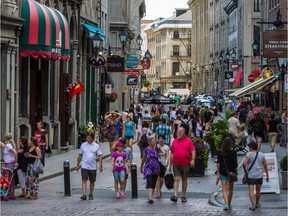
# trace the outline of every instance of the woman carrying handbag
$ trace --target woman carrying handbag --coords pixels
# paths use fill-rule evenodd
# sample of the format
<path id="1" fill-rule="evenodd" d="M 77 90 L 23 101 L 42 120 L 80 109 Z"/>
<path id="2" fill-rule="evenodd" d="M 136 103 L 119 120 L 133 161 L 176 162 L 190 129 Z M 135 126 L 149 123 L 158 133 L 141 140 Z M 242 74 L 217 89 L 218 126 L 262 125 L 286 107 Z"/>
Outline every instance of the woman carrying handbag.
<path id="1" fill-rule="evenodd" d="M 260 202 L 261 188 L 263 181 L 263 169 L 264 169 L 266 176 L 266 180 L 268 183 L 269 179 L 268 170 L 266 161 L 264 155 L 261 151 L 257 152 L 257 143 L 255 142 L 251 142 L 248 144 L 249 150 L 249 151 L 246 156 L 243 165 L 244 172 L 247 173 L 248 178 L 247 179 L 247 183 L 249 187 L 249 195 L 251 203 L 250 210 L 255 210 L 255 209 L 260 207 L 261 206 Z M 254 184 L 256 187 L 256 198 L 255 200 L 254 191 Z M 249 167 L 248 172 L 246 167 Z"/>

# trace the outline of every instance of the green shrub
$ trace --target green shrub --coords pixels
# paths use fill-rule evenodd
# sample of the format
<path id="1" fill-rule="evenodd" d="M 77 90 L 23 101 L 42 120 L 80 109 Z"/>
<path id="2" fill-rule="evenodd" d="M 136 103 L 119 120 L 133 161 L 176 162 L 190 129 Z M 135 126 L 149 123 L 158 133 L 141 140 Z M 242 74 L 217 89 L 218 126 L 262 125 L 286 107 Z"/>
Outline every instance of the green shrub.
<path id="1" fill-rule="evenodd" d="M 282 158 L 280 161 L 280 167 L 282 171 L 287 171 L 287 155 L 286 155 L 283 157 Z"/>
<path id="2" fill-rule="evenodd" d="M 225 112 L 226 120 L 227 120 L 231 117 L 232 111 L 228 110 L 225 110 Z"/>

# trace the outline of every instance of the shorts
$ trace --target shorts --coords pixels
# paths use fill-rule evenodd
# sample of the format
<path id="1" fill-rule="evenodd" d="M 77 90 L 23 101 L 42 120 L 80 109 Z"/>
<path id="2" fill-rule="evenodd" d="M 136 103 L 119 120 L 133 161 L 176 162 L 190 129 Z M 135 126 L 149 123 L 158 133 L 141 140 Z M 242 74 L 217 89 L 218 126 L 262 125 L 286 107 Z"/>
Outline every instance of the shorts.
<path id="1" fill-rule="evenodd" d="M 117 172 L 113 172 L 114 179 L 115 181 L 119 181 L 121 179 L 125 179 L 125 171 L 124 170 Z"/>
<path id="2" fill-rule="evenodd" d="M 128 140 L 132 139 L 133 141 L 134 137 L 135 136 L 124 136 L 125 139 Z"/>
<path id="3" fill-rule="evenodd" d="M 228 176 L 224 175 L 221 175 L 220 173 L 220 180 L 223 181 L 228 181 Z"/>
<path id="4" fill-rule="evenodd" d="M 82 181 L 87 181 L 89 179 L 90 182 L 95 182 L 96 180 L 96 170 L 91 170 L 83 169 L 82 167 L 81 171 Z"/>
<path id="5" fill-rule="evenodd" d="M 174 176 L 179 176 L 183 178 L 187 178 L 189 174 L 190 166 L 191 165 L 173 165 L 173 170 Z"/>
<path id="6" fill-rule="evenodd" d="M 158 175 L 152 174 L 150 176 L 149 174 L 146 178 L 146 189 L 153 188 L 151 189 L 155 189 L 157 180 L 158 179 Z"/>
<path id="7" fill-rule="evenodd" d="M 263 183 L 263 178 L 255 179 L 247 178 L 247 184 L 250 185 L 262 185 Z"/>
<path id="8" fill-rule="evenodd" d="M 163 164 L 159 163 L 160 165 L 160 171 L 159 176 L 162 178 L 164 178 L 166 172 L 166 168 Z"/>

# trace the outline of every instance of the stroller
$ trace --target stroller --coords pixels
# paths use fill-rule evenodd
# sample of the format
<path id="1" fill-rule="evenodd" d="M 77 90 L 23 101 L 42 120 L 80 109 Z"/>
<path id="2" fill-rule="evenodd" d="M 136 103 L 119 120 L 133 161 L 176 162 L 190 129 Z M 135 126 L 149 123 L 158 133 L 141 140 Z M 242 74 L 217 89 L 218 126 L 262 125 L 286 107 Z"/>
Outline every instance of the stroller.
<path id="1" fill-rule="evenodd" d="M 1 174 L 0 178 L 1 182 L 0 183 L 0 194 L 1 200 L 9 201 L 9 191 L 10 193 L 13 185 L 13 180 L 14 174 L 13 170 L 6 167 L 1 166 Z M 14 197 L 13 198 L 14 200 Z"/>

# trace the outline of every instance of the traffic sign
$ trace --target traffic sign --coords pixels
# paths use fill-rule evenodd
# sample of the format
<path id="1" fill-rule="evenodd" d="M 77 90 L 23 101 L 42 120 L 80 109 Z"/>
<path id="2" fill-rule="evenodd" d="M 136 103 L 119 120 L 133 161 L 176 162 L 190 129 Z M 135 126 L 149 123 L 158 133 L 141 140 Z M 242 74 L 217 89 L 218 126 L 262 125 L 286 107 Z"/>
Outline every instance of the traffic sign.
<path id="1" fill-rule="evenodd" d="M 231 78 L 233 78 L 233 71 L 226 71 L 225 74 L 225 79 L 228 80 Z"/>
<path id="2" fill-rule="evenodd" d="M 230 66 L 231 70 L 233 71 L 237 71 L 239 68 L 239 64 L 236 62 L 232 62 Z"/>
<path id="3" fill-rule="evenodd" d="M 256 77 L 254 73 L 250 73 L 252 74 L 248 75 L 248 81 L 252 83 L 253 82 L 255 81 Z"/>

